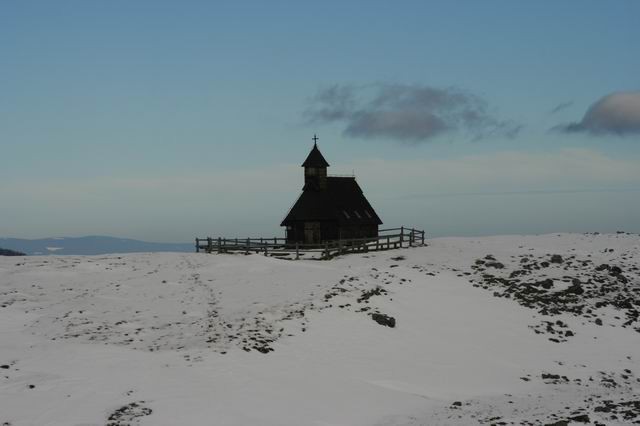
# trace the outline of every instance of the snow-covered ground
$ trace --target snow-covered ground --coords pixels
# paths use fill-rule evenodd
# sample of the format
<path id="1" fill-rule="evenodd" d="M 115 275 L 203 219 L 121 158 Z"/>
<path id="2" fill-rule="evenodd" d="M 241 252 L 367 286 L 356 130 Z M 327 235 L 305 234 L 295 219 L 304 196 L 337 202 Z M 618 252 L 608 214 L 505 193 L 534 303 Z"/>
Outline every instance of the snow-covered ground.
<path id="1" fill-rule="evenodd" d="M 640 239 L 639 235 L 556 234 L 552 235 L 433 239 L 424 247 L 346 256 L 327 261 L 292 261 L 262 256 L 168 253 L 92 256 L 0 257 L 0 425 L 364 425 L 551 424 L 561 421 L 610 425 L 640 423 Z M 372 320 L 380 313 L 396 319 L 393 329 Z"/>

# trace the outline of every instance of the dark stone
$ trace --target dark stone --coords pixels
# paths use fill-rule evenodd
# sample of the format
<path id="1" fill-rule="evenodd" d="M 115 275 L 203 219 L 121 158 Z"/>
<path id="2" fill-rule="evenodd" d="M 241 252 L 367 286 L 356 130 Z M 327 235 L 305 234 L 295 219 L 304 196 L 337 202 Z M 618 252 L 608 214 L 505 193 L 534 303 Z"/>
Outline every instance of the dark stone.
<path id="1" fill-rule="evenodd" d="M 599 325 L 600 326 L 604 325 L 603 324 L 602 320 L 600 318 L 596 318 L 595 320 L 595 324 Z"/>
<path id="2" fill-rule="evenodd" d="M 602 264 L 598 266 L 594 269 L 597 271 L 609 270 L 610 268 L 611 267 L 607 264 Z"/>
<path id="3" fill-rule="evenodd" d="M 146 416 L 152 414 L 152 409 L 140 405 L 145 403 L 145 401 L 140 401 L 138 402 L 133 402 L 116 410 L 111 414 L 109 416 L 106 426 L 121 426 L 130 425 L 136 418 Z"/>
<path id="4" fill-rule="evenodd" d="M 4 364 L 6 365 L 0 365 L 0 368 L 3 369 L 9 369 L 10 367 L 11 366 Z"/>
<path id="5" fill-rule="evenodd" d="M 594 412 L 603 412 L 608 413 L 612 411 L 615 407 L 615 405 L 608 403 L 605 400 L 605 405 L 603 406 L 598 406 L 594 408 Z"/>
<path id="6" fill-rule="evenodd" d="M 375 296 L 379 296 L 385 294 L 387 294 L 387 291 L 382 288 L 378 286 L 373 289 L 364 291 L 363 291 L 362 295 L 357 299 L 358 304 L 368 300 L 372 297 Z"/>
<path id="7" fill-rule="evenodd" d="M 569 421 L 565 420 L 561 420 L 553 423 L 548 423 L 544 425 L 546 426 L 567 426 L 569 425 Z"/>
<path id="8" fill-rule="evenodd" d="M 265 346 L 255 346 L 254 349 L 264 354 L 266 354 L 272 351 L 273 351 L 273 349 L 269 347 Z"/>
<path id="9" fill-rule="evenodd" d="M 371 316 L 373 320 L 377 322 L 378 324 L 386 326 L 392 328 L 394 328 L 396 324 L 396 321 L 394 317 L 389 316 L 385 314 L 375 313 L 374 312 Z"/>
<path id="10" fill-rule="evenodd" d="M 462 406 L 462 402 L 460 401 L 456 401 L 451 404 L 453 405 L 451 406 L 458 407 Z"/>
<path id="11" fill-rule="evenodd" d="M 551 256 L 550 261 L 552 263 L 556 263 L 560 264 L 563 263 L 563 259 L 561 255 L 555 254 Z"/>
<path id="12" fill-rule="evenodd" d="M 551 279 L 545 279 L 545 280 L 538 283 L 541 286 L 545 289 L 551 289 L 553 286 L 553 280 Z"/>
<path id="13" fill-rule="evenodd" d="M 572 285 L 566 289 L 567 294 L 568 293 L 572 293 L 578 295 L 582 294 L 584 293 L 584 289 L 582 288 L 581 283 L 578 279 L 573 279 L 572 281 Z"/>
<path id="14" fill-rule="evenodd" d="M 543 378 L 541 379 L 547 379 L 558 380 L 560 379 L 560 375 L 547 373 L 542 373 L 541 377 Z"/>
<path id="15" fill-rule="evenodd" d="M 590 421 L 590 419 L 588 415 L 586 414 L 581 414 L 583 415 L 579 415 L 571 417 L 569 419 L 575 422 L 589 423 Z"/>
<path id="16" fill-rule="evenodd" d="M 622 269 L 620 267 L 614 266 L 612 267 L 611 267 L 609 271 L 610 275 L 614 276 L 618 275 L 622 273 Z"/>

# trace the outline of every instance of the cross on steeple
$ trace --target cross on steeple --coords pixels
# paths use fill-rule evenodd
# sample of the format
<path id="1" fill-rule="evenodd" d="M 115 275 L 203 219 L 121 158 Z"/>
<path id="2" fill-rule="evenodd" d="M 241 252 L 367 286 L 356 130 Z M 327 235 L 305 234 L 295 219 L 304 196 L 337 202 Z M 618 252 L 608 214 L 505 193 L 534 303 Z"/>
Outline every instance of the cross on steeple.
<path id="1" fill-rule="evenodd" d="M 319 140 L 319 139 L 316 135 L 315 133 L 314 136 L 312 139 L 314 142 L 314 146 L 317 145 L 317 140 Z"/>

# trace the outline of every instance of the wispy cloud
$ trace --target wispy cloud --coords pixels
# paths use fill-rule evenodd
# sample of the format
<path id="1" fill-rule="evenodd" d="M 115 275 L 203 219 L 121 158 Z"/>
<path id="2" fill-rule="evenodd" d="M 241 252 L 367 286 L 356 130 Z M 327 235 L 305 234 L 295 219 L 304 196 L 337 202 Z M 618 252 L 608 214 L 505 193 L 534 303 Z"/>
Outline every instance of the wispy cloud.
<path id="1" fill-rule="evenodd" d="M 335 85 L 320 90 L 311 100 L 305 115 L 310 123 L 329 123 L 336 122 L 344 124 L 343 133 L 347 136 L 366 139 L 382 138 L 411 143 L 419 143 L 428 141 L 446 133 L 458 131 L 468 134 L 474 139 L 482 139 L 489 136 L 496 136 L 514 138 L 523 127 L 511 121 L 501 120 L 492 113 L 487 102 L 479 96 L 457 88 L 437 88 L 426 86 L 383 83 L 364 85 Z"/>
<path id="2" fill-rule="evenodd" d="M 569 101 L 567 102 L 563 102 L 554 107 L 550 112 L 550 114 L 555 114 L 573 105 L 574 103 L 574 101 Z"/>
<path id="3" fill-rule="evenodd" d="M 537 189 L 513 191 L 488 191 L 466 192 L 429 193 L 421 193 L 411 194 L 395 197 L 398 199 L 410 199 L 433 198 L 460 197 L 493 197 L 517 195 L 533 196 L 538 195 L 563 194 L 580 194 L 617 193 L 640 192 L 640 186 L 637 187 L 623 188 L 614 187 L 610 188 L 581 189 Z"/>
<path id="4" fill-rule="evenodd" d="M 607 95 L 603 97 L 590 106 L 581 121 L 564 124 L 554 127 L 553 130 L 569 133 L 583 132 L 595 135 L 606 134 L 612 134 L 621 136 L 632 134 L 640 134 L 640 91 L 629 91 L 625 92 L 618 92 Z"/>

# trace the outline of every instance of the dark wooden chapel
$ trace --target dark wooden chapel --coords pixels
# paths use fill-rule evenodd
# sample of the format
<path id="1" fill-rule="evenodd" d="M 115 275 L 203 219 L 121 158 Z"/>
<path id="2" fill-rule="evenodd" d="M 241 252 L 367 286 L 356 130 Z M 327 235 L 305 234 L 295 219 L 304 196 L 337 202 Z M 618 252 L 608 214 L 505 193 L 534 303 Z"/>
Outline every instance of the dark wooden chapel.
<path id="1" fill-rule="evenodd" d="M 327 175 L 328 163 L 323 156 L 317 146 L 318 138 L 314 135 L 314 146 L 302 165 L 304 169 L 304 182 L 303 191 L 280 225 L 286 227 L 286 237 L 287 243 L 297 243 L 314 244 L 332 240 L 374 237 L 378 237 L 378 226 L 382 224 L 381 220 L 365 197 L 354 176 L 348 177 Z"/>

